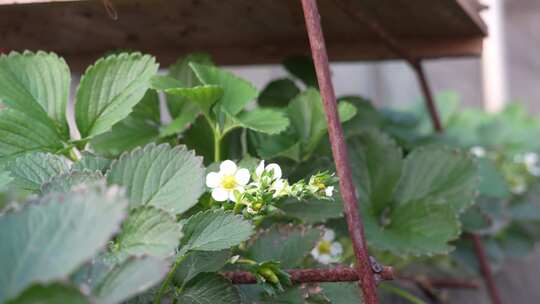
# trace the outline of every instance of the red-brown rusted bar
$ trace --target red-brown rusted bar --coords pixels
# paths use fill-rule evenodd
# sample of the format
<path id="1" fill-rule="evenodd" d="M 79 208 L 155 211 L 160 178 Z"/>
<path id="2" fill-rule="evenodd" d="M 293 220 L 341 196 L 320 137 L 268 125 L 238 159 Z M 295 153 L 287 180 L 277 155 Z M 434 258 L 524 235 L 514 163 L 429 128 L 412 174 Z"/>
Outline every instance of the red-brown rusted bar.
<path id="1" fill-rule="evenodd" d="M 442 132 L 442 125 L 437 111 L 435 102 L 424 70 L 421 62 L 421 58 L 410 52 L 405 48 L 388 32 L 374 19 L 364 12 L 360 6 L 359 2 L 354 0 L 334 0 L 335 3 L 346 13 L 353 19 L 367 27 L 371 32 L 378 36 L 381 42 L 385 44 L 387 48 L 397 56 L 408 62 L 415 72 L 419 82 L 421 91 L 423 95 L 435 131 L 439 133 Z"/>
<path id="2" fill-rule="evenodd" d="M 437 109 L 436 104 L 424 70 L 421 61 L 419 61 L 413 65 L 415 71 L 419 82 L 421 90 L 425 100 L 426 106 L 430 115 L 432 123 L 434 130 L 438 133 L 442 133 L 443 129 Z"/>
<path id="3" fill-rule="evenodd" d="M 322 282 L 351 282 L 359 280 L 358 272 L 355 268 L 347 267 L 335 267 L 337 268 L 319 269 L 294 269 L 286 270 L 290 275 L 291 282 L 296 284 Z M 253 284 L 257 283 L 256 278 L 252 273 L 245 271 L 235 271 L 233 272 L 224 272 L 223 275 L 235 284 Z M 379 273 L 375 275 L 377 280 L 378 281 L 393 280 L 393 271 L 391 267 L 383 267 L 383 270 Z"/>
<path id="4" fill-rule="evenodd" d="M 471 234 L 471 239 L 472 239 L 475 252 L 479 265 L 481 271 L 488 290 L 489 295 L 493 304 L 502 304 L 501 297 L 494 279 L 492 271 L 488 261 L 486 253 L 481 238 L 478 234 Z"/>
<path id="5" fill-rule="evenodd" d="M 363 292 L 364 302 L 368 304 L 377 304 L 378 300 L 375 278 L 373 274 L 364 234 L 364 230 L 357 204 L 357 200 L 348 159 L 347 150 L 337 110 L 337 104 L 331 78 L 327 53 L 316 0 L 301 0 L 314 63 L 328 125 L 328 131 L 333 155 L 339 180 L 340 190 L 344 203 L 344 210 L 356 258 L 359 276 L 359 284 Z"/>

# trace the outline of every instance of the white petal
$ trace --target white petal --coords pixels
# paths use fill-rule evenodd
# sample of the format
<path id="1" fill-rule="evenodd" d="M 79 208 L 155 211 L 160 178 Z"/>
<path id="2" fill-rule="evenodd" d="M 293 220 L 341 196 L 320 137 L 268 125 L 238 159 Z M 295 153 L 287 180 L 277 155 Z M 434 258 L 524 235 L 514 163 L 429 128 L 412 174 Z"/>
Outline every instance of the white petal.
<path id="1" fill-rule="evenodd" d="M 242 168 L 236 172 L 235 177 L 237 184 L 243 185 L 247 185 L 249 183 L 250 177 L 250 173 L 248 169 Z"/>
<path id="2" fill-rule="evenodd" d="M 210 188 L 214 188 L 218 187 L 221 181 L 221 176 L 219 173 L 215 172 L 211 172 L 207 174 L 206 179 L 206 186 Z"/>
<path id="3" fill-rule="evenodd" d="M 285 185 L 285 184 L 284 180 L 280 179 L 278 180 L 276 180 L 273 185 L 273 189 L 278 193 L 282 191 L 284 189 Z"/>
<path id="4" fill-rule="evenodd" d="M 332 260 L 331 256 L 326 254 L 323 254 L 321 255 L 316 259 L 321 263 L 324 264 L 328 264 L 333 261 Z"/>
<path id="5" fill-rule="evenodd" d="M 261 160 L 261 161 L 257 167 L 255 173 L 257 177 L 259 177 L 263 174 L 265 166 L 265 164 L 264 160 Z"/>
<path id="6" fill-rule="evenodd" d="M 266 167 L 266 171 L 273 171 L 273 178 L 276 179 L 281 179 L 282 175 L 282 171 L 279 165 L 274 163 L 272 163 L 267 166 Z"/>
<path id="7" fill-rule="evenodd" d="M 318 251 L 317 247 L 316 247 L 312 249 L 311 254 L 313 258 L 317 259 L 320 255 L 319 251 Z"/>
<path id="8" fill-rule="evenodd" d="M 211 195 L 213 199 L 220 202 L 228 200 L 229 194 L 225 189 L 221 188 L 214 188 L 212 191 Z"/>
<path id="9" fill-rule="evenodd" d="M 335 237 L 335 234 L 333 230 L 329 229 L 325 229 L 324 235 L 323 236 L 323 240 L 329 241 L 333 241 Z"/>
<path id="10" fill-rule="evenodd" d="M 328 197 L 332 197 L 334 188 L 334 186 L 330 186 L 326 188 L 325 191 L 325 195 Z"/>
<path id="11" fill-rule="evenodd" d="M 341 243 L 335 242 L 333 243 L 332 243 L 330 251 L 332 256 L 340 256 L 342 254 L 343 250 Z"/>
<path id="12" fill-rule="evenodd" d="M 224 160 L 220 165 L 220 173 L 222 173 L 224 175 L 233 175 L 235 174 L 237 170 L 237 166 L 233 161 L 229 160 Z"/>
<path id="13" fill-rule="evenodd" d="M 228 196 L 229 200 L 233 202 L 236 202 L 236 198 L 235 193 L 237 191 L 241 193 L 245 192 L 243 187 L 236 187 L 234 190 L 230 191 L 229 190 Z"/>

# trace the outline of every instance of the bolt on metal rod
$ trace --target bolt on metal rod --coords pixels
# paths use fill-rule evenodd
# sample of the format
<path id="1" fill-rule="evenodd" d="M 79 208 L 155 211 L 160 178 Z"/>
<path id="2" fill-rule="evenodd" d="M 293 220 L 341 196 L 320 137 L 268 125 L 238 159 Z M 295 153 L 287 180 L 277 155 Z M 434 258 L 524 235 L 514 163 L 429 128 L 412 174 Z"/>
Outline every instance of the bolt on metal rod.
<path id="1" fill-rule="evenodd" d="M 337 104 L 333 86 L 331 80 L 328 58 L 316 0 L 301 0 L 311 49 L 328 125 L 328 132 L 337 173 L 339 180 L 340 190 L 344 203 L 344 209 L 350 235 L 356 257 L 360 287 L 363 292 L 363 299 L 366 304 L 378 304 L 378 298 L 375 279 L 372 270 L 364 233 L 364 229 L 359 211 L 349 163 L 345 141 L 337 110 Z"/>

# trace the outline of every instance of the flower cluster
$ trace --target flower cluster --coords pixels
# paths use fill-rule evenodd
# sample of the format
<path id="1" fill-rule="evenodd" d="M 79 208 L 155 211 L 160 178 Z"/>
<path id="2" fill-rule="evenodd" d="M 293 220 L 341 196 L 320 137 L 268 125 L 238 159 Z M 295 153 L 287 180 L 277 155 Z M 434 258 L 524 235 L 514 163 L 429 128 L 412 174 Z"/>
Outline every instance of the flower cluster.
<path id="1" fill-rule="evenodd" d="M 318 173 L 310 177 L 307 184 L 303 179 L 291 185 L 286 179 L 282 178 L 282 171 L 280 166 L 275 163 L 265 164 L 264 160 L 260 162 L 256 169 L 251 174 L 248 169 L 240 168 L 231 160 L 225 160 L 220 164 L 218 172 L 209 172 L 206 178 L 206 186 L 211 189 L 211 196 L 217 202 L 232 203 L 232 208 L 237 212 L 249 216 L 263 215 L 275 208 L 275 204 L 285 197 L 290 197 L 302 200 L 311 198 L 324 199 L 332 199 L 334 192 L 335 177 L 327 172 Z"/>
<path id="2" fill-rule="evenodd" d="M 516 154 L 509 156 L 500 151 L 488 151 L 482 147 L 478 146 L 475 146 L 470 149 L 471 154 L 479 158 L 488 158 L 494 162 L 505 177 L 512 193 L 516 195 L 520 195 L 526 192 L 531 183 L 535 181 L 540 175 L 540 157 L 537 153 L 531 152 Z"/>

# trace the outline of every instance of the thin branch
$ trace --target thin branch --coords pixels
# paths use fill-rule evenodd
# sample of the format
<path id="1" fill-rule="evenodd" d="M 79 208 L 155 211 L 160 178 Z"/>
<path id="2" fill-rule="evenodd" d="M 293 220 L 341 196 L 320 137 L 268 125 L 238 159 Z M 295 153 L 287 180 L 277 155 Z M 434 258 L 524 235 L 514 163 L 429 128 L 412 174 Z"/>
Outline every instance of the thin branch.
<path id="1" fill-rule="evenodd" d="M 472 239 L 475 252 L 486 286 L 488 290 L 489 295 L 493 304 L 502 304 L 502 302 L 499 291 L 495 282 L 491 268 L 491 267 L 488 261 L 481 237 L 477 234 L 470 234 Z"/>

